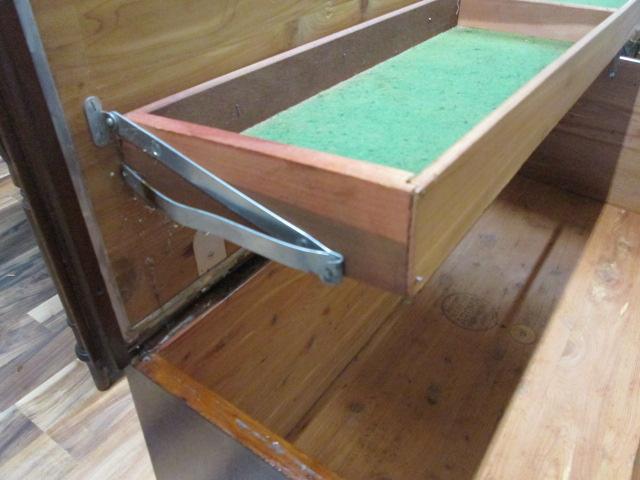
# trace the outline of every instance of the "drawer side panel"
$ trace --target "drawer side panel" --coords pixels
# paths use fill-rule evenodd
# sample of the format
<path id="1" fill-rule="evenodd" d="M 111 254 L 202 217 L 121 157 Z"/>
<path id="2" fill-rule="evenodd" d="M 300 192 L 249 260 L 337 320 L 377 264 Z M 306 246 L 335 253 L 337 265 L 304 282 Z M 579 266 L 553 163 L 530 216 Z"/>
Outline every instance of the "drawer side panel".
<path id="1" fill-rule="evenodd" d="M 460 240 L 550 131 L 573 105 L 624 44 L 640 19 L 640 1 L 630 1 L 573 46 L 562 56 L 527 84 L 439 159 L 437 163 L 424 171 L 412 181 L 421 192 L 417 202 L 415 225 L 413 270 L 408 281 L 415 291 L 420 288 L 423 280 L 429 277 Z"/>

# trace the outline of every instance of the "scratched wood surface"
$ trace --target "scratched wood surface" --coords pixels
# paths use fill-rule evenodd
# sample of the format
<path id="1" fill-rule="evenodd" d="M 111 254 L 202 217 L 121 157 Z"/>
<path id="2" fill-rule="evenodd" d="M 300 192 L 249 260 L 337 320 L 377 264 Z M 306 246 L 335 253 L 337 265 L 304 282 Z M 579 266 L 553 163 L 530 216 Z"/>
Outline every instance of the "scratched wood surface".
<path id="1" fill-rule="evenodd" d="M 332 303 L 332 293 L 295 272 L 273 265 L 247 287 L 247 296 L 229 300 L 159 353 L 201 385 L 212 390 L 345 479 L 468 479 L 480 474 L 482 478 L 638 478 L 633 466 L 640 439 L 640 352 L 638 348 L 640 328 L 640 216 L 518 176 L 496 200 L 415 299 L 399 303 L 374 332 L 361 331 L 367 338 L 358 352 L 322 392 L 305 389 L 305 380 L 329 369 L 313 355 L 344 359 L 335 349 L 341 336 L 331 319 L 336 307 L 321 308 Z M 352 299 L 348 323 L 356 324 L 363 318 Z M 369 287 L 355 285 L 346 298 L 361 298 Z M 244 303 L 253 297 L 263 299 L 255 312 Z M 268 279 L 292 292 L 287 301 Z M 304 286 L 305 295 L 297 302 L 295 293 Z M 281 415 L 284 404 L 289 417 Z"/>
<path id="2" fill-rule="evenodd" d="M 98 392 L 85 365 L 75 359 L 73 334 L 66 324 L 66 317 L 24 214 L 17 201 L 3 203 L 0 194 L 0 477 L 4 480 L 36 480 L 105 479 L 116 480 L 131 478 L 152 480 L 154 477 L 126 381 L 121 381 L 108 392 Z M 11 199 L 17 191 L 9 179 L 7 189 L 12 191 Z M 7 166 L 0 159 L 0 173 Z"/>
<path id="3" fill-rule="evenodd" d="M 124 186 L 118 174 L 118 157 L 114 149 L 97 150 L 90 141 L 81 108 L 83 99 L 89 95 L 98 95 L 103 99 L 105 107 L 126 112 L 209 79 L 399 7 L 409 4 L 412 0 L 348 0 L 256 2 L 251 0 L 172 0 L 168 1 L 84 0 L 34 0 L 32 4 L 70 128 L 114 275 L 131 322 L 135 323 L 194 282 L 199 275 L 193 255 L 193 231 L 176 228 L 160 214 L 146 210 Z"/>

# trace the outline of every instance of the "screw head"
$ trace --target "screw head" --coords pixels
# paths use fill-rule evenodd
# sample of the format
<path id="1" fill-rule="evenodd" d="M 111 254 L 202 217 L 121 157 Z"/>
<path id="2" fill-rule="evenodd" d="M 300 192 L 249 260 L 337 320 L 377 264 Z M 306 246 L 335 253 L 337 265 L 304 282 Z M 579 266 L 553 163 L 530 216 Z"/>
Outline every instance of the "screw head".
<path id="1" fill-rule="evenodd" d="M 333 284 L 337 283 L 340 277 L 340 274 L 333 268 L 329 267 L 325 268 L 321 276 L 322 281 L 329 284 Z"/>

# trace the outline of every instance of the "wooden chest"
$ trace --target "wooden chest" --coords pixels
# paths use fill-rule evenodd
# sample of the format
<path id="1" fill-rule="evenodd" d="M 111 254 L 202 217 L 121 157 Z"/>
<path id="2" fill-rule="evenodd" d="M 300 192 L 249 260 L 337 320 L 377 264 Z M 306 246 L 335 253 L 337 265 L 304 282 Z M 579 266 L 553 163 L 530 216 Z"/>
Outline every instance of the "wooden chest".
<path id="1" fill-rule="evenodd" d="M 0 98 L 2 144 L 86 359 L 99 388 L 106 388 L 126 370 L 158 479 L 257 478 L 436 479 L 455 478 L 632 478 L 640 436 L 640 207 L 639 120 L 640 62 L 620 51 L 640 21 L 640 0 L 564 3 L 532 0 L 322 1 L 91 1 L 17 0 L 0 6 L 0 50 L 3 56 Z"/>

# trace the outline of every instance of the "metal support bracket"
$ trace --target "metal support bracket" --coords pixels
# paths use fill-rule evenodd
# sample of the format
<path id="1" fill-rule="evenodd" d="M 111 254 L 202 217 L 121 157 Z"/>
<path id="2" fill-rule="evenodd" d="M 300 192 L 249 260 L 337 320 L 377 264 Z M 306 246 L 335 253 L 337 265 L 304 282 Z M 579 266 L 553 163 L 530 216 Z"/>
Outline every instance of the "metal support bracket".
<path id="1" fill-rule="evenodd" d="M 174 222 L 187 227 L 219 236 L 248 250 L 295 269 L 313 273 L 326 283 L 339 283 L 343 277 L 343 257 L 340 253 L 333 251 L 305 232 L 268 209 L 204 168 L 168 144 L 116 111 L 105 112 L 98 97 L 88 97 L 84 104 L 85 113 L 94 143 L 101 148 L 117 140 L 130 143 L 161 163 L 200 190 L 261 230 L 253 229 L 222 216 L 177 202 L 148 184 L 141 175 L 127 164 L 123 165 L 123 174 L 126 182 L 138 195 L 170 217 Z"/>

